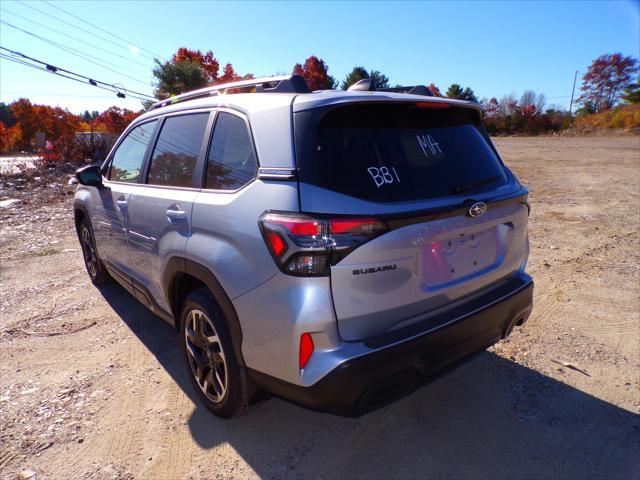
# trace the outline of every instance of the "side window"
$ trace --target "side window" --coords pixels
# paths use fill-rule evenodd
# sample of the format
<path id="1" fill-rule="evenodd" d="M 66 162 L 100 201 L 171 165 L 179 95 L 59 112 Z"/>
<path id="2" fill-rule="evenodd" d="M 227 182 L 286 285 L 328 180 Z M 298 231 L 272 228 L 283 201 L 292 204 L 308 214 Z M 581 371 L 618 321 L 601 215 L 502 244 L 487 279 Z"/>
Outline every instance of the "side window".
<path id="1" fill-rule="evenodd" d="M 109 180 L 123 182 L 129 182 L 134 183 L 138 182 L 141 168 L 147 148 L 155 129 L 158 120 L 153 120 L 136 127 L 128 133 L 126 137 L 120 144 L 114 154 L 109 173 Z"/>
<path id="2" fill-rule="evenodd" d="M 245 121 L 241 117 L 224 112 L 219 112 L 216 120 L 214 133 L 208 155 L 206 178 L 206 188 L 211 189 L 233 190 L 241 187 L 253 179 L 257 170 L 257 161 L 253 149 L 251 137 Z"/>
<path id="3" fill-rule="evenodd" d="M 148 174 L 147 183 L 151 184 L 182 187 L 191 187 L 193 174 L 198 156 L 202 143 L 209 113 L 192 114 L 168 117 L 163 125 L 153 152 Z"/>

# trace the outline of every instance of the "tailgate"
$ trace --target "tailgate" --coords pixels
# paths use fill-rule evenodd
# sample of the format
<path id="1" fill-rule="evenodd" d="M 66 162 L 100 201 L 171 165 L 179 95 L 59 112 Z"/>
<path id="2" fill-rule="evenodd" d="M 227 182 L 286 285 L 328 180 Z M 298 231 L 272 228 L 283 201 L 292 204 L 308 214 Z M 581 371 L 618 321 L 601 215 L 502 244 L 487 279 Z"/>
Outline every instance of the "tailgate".
<path id="1" fill-rule="evenodd" d="M 386 221 L 390 228 L 379 236 L 369 235 L 364 241 L 355 239 L 347 255 L 331 262 L 331 284 L 340 335 L 345 340 L 360 340 L 422 319 L 441 307 L 488 288 L 521 268 L 526 257 L 528 207 L 522 203 L 528 193 L 502 163 L 483 127 L 478 110 L 471 105 L 449 104 L 442 101 L 410 99 L 406 101 L 354 102 L 295 112 L 294 125 L 301 211 L 309 215 L 369 217 Z M 401 221 L 389 220 L 415 215 L 410 212 L 441 212 L 435 215 Z M 473 203 L 488 204 L 488 211 L 469 211 Z"/>
<path id="2" fill-rule="evenodd" d="M 458 216 L 405 226 L 398 228 L 359 247 L 331 269 L 332 292 L 341 337 L 348 341 L 358 340 L 384 333 L 392 329 L 405 326 L 436 313 L 438 308 L 455 303 L 455 301 L 486 289 L 519 270 L 527 254 L 527 233 L 528 207 L 520 202 L 490 210 L 481 217 Z"/>

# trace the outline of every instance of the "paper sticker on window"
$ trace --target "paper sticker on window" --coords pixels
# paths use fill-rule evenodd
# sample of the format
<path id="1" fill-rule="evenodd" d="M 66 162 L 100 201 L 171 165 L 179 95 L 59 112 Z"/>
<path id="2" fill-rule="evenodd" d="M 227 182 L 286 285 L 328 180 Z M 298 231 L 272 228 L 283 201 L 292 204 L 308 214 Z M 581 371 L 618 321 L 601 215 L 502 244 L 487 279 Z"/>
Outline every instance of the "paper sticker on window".
<path id="1" fill-rule="evenodd" d="M 428 158 L 435 157 L 438 155 L 443 155 L 444 153 L 441 149 L 439 145 L 436 141 L 431 135 L 427 134 L 428 135 L 416 135 L 416 138 L 419 145 L 424 154 Z"/>

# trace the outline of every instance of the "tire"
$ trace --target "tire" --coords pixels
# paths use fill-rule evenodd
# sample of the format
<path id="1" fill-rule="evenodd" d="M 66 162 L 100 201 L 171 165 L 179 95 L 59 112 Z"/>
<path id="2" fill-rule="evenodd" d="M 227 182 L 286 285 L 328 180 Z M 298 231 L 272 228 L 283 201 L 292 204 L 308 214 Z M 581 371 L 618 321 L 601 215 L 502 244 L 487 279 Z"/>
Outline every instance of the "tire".
<path id="1" fill-rule="evenodd" d="M 239 416 L 250 410 L 251 404 L 248 400 L 248 395 L 243 386 L 240 366 L 235 355 L 231 338 L 224 315 L 207 288 L 200 288 L 189 294 L 184 302 L 180 320 L 181 332 L 181 347 L 189 376 L 202 403 L 217 416 L 223 418 L 231 418 Z"/>
<path id="2" fill-rule="evenodd" d="M 89 220 L 85 218 L 81 221 L 79 229 L 79 238 L 81 246 L 86 270 L 92 282 L 96 286 L 101 286 L 110 283 L 112 279 L 102 262 L 97 255 L 97 250 L 95 244 L 95 238 Z"/>

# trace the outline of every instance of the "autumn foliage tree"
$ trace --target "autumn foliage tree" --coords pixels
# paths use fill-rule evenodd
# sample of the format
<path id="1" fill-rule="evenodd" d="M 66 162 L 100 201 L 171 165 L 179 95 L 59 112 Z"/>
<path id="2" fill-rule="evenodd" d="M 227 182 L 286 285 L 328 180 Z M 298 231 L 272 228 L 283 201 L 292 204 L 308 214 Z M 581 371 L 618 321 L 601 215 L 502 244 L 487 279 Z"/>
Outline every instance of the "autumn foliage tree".
<path id="1" fill-rule="evenodd" d="M 443 97 L 442 93 L 441 93 L 439 88 L 433 83 L 430 83 L 427 87 L 432 94 L 434 96 L 439 97 Z"/>
<path id="2" fill-rule="evenodd" d="M 328 74 L 328 67 L 322 59 L 312 55 L 305 60 L 304 64 L 296 64 L 293 69 L 293 73 L 302 76 L 311 90 L 323 90 L 335 88 L 334 87 L 336 83 L 334 78 Z"/>
<path id="3" fill-rule="evenodd" d="M 8 148 L 10 144 L 10 133 L 9 128 L 5 127 L 4 123 L 0 122 L 0 152 L 5 152 Z"/>
<path id="4" fill-rule="evenodd" d="M 27 99 L 22 98 L 11 104 L 11 110 L 18 123 L 12 128 L 16 128 L 14 143 L 14 148 L 21 150 L 30 150 L 34 141 L 37 132 L 43 132 L 46 138 L 51 140 L 55 151 L 62 156 L 66 156 L 70 154 L 75 142 L 75 136 L 80 124 L 80 117 L 71 113 L 67 110 L 57 107 L 52 107 L 44 105 L 34 105 Z"/>
<path id="5" fill-rule="evenodd" d="M 234 69 L 231 63 L 227 63 L 220 75 L 220 64 L 213 54 L 211 50 L 204 53 L 199 50 L 193 50 L 182 47 L 167 62 L 161 63 L 157 61 L 153 73 L 157 80 L 155 94 L 157 98 L 163 99 L 210 85 L 249 78 L 253 78 L 253 74 L 240 75 Z"/>
<path id="6" fill-rule="evenodd" d="M 98 115 L 92 122 L 92 126 L 94 130 L 107 133 L 118 134 L 122 133 L 129 124 L 143 112 L 134 112 L 130 110 L 113 106 Z"/>
<path id="7" fill-rule="evenodd" d="M 95 112 L 85 116 L 76 115 L 63 108 L 33 104 L 27 99 L 20 99 L 8 105 L 9 115 L 0 116 L 0 152 L 19 152 L 24 151 L 38 153 L 45 163 L 51 164 L 60 161 L 74 163 L 80 163 L 86 161 L 95 161 L 103 159 L 115 139 L 141 112 L 135 112 L 114 106 L 101 113 Z M 45 146 L 36 143 L 37 132 L 44 134 Z"/>
<path id="8" fill-rule="evenodd" d="M 619 53 L 603 55 L 594 60 L 583 77 L 583 83 L 581 87 L 582 94 L 578 100 L 584 104 L 587 104 L 596 112 L 611 108 L 617 103 L 622 92 L 629 87 L 635 74 L 637 74 L 637 60 L 629 56 L 626 57 Z"/>
<path id="9" fill-rule="evenodd" d="M 490 134 L 514 134 L 518 133 L 537 134 L 566 129 L 571 125 L 571 117 L 566 110 L 555 105 L 543 112 L 546 99 L 543 93 L 537 94 L 531 90 L 526 90 L 519 99 L 513 94 L 505 95 L 499 100 L 495 98 L 483 99 L 479 102 L 483 110 L 485 127 Z"/>
<path id="10" fill-rule="evenodd" d="M 181 47 L 172 57 L 171 61 L 175 63 L 184 62 L 194 62 L 198 64 L 206 75 L 207 81 L 208 83 L 212 83 L 218 78 L 219 68 L 219 62 L 214 56 L 211 50 L 210 50 L 203 54 L 200 50 L 191 50 L 184 47 Z"/>

